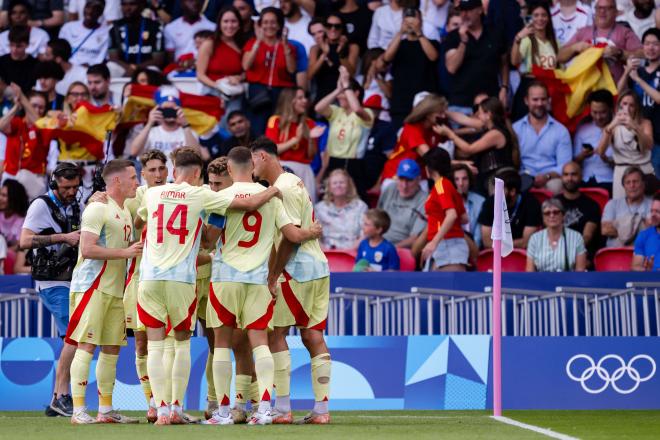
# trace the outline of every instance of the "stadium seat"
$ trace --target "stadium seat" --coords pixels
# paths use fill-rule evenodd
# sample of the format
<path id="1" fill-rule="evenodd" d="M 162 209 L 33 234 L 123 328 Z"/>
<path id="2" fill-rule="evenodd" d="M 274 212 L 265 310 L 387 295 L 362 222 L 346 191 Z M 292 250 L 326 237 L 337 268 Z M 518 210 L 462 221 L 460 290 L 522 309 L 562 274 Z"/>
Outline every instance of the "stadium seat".
<path id="1" fill-rule="evenodd" d="M 6 257 L 3 262 L 3 267 L 4 273 L 5 275 L 9 275 L 14 274 L 14 267 L 16 259 L 16 252 L 11 249 L 9 249 L 8 248 Z"/>
<path id="2" fill-rule="evenodd" d="M 324 252 L 328 260 L 329 266 L 331 272 L 352 272 L 353 268 L 355 265 L 355 250 L 352 255 L 351 250 L 326 250 Z"/>
<path id="3" fill-rule="evenodd" d="M 540 204 L 541 204 L 546 200 L 552 198 L 553 196 L 552 192 L 549 191 L 544 189 L 534 188 L 529 189 L 529 193 L 535 197 Z"/>
<path id="4" fill-rule="evenodd" d="M 371 188 L 373 189 L 368 190 L 366 194 L 367 198 L 367 205 L 372 209 L 377 207 L 378 200 L 380 196 L 380 189 L 375 189 Z"/>
<path id="5" fill-rule="evenodd" d="M 604 248 L 599 250 L 594 257 L 594 265 L 596 271 L 630 271 L 633 255 L 633 247 L 614 247 L 612 248 Z"/>
<path id="6" fill-rule="evenodd" d="M 404 248 L 397 248 L 397 253 L 399 257 L 400 261 L 400 271 L 415 271 L 416 267 L 416 261 L 410 249 Z"/>
<path id="7" fill-rule="evenodd" d="M 605 206 L 610 199 L 608 191 L 603 188 L 592 187 L 588 188 L 580 188 L 579 191 L 589 197 L 593 200 L 599 205 L 601 214 L 602 215 Z"/>
<path id="8" fill-rule="evenodd" d="M 525 249 L 514 249 L 512 253 L 506 257 L 502 259 L 502 272 L 525 272 L 527 256 Z M 477 271 L 484 272 L 490 272 L 493 268 L 493 249 L 485 249 L 480 252 L 477 259 Z"/>

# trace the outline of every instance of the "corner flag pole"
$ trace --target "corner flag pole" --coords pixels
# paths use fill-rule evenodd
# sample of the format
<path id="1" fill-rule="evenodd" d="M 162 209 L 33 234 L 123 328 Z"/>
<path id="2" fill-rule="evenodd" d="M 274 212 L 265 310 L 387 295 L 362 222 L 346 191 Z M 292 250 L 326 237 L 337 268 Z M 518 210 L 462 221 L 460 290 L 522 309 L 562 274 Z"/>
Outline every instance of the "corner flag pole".
<path id="1" fill-rule="evenodd" d="M 503 182 L 501 179 L 495 179 L 494 204 L 494 220 L 492 233 L 493 241 L 493 297 L 492 306 L 493 332 L 492 336 L 493 346 L 493 415 L 497 417 L 502 415 L 501 370 L 501 339 L 502 335 L 501 308 L 501 270 L 502 248 L 502 239 L 504 234 L 503 215 L 503 197 L 504 193 Z"/>

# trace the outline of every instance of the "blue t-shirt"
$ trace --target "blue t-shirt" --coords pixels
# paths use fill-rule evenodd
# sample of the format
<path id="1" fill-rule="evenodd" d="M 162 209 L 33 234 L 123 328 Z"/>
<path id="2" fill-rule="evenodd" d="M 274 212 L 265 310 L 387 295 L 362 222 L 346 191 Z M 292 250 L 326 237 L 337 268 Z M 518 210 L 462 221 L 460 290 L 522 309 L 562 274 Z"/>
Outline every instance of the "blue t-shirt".
<path id="1" fill-rule="evenodd" d="M 363 259 L 368 261 L 371 269 L 376 271 L 395 270 L 399 270 L 400 264 L 398 255 L 395 246 L 387 240 L 384 240 L 375 247 L 371 247 L 368 239 L 364 239 L 359 245 L 356 257 L 356 262 Z"/>
<path id="2" fill-rule="evenodd" d="M 644 256 L 646 259 L 654 255 L 654 262 L 652 270 L 660 270 L 660 234 L 657 230 L 657 228 L 652 226 L 640 232 L 637 237 L 634 244 L 634 255 Z"/>

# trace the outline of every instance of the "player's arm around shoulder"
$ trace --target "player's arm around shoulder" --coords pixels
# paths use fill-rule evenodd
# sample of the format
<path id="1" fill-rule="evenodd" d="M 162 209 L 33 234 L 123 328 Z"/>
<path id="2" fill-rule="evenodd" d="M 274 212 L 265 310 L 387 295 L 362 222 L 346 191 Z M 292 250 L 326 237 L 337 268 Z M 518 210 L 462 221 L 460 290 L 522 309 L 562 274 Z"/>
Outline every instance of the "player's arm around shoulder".
<path id="1" fill-rule="evenodd" d="M 280 191 L 276 186 L 271 186 L 265 190 L 246 198 L 235 198 L 230 202 L 229 208 L 244 211 L 253 211 L 258 209 L 269 201 L 275 197 L 281 198 L 282 196 Z M 223 193 L 221 191 L 215 194 Z"/>
<path id="2" fill-rule="evenodd" d="M 308 228 L 301 228 L 295 225 L 287 214 L 281 201 L 276 200 L 276 210 L 275 215 L 276 221 L 276 225 L 281 231 L 287 240 L 293 243 L 301 243 L 309 240 L 321 238 L 322 233 L 322 227 L 320 223 L 316 222 Z"/>
<path id="3" fill-rule="evenodd" d="M 142 243 L 137 243 L 127 248 L 107 248 L 99 245 L 98 241 L 107 219 L 107 205 L 97 202 L 93 202 L 87 206 L 82 215 L 80 242 L 80 247 L 81 255 L 86 259 L 104 260 L 127 259 L 141 254 L 142 250 Z"/>

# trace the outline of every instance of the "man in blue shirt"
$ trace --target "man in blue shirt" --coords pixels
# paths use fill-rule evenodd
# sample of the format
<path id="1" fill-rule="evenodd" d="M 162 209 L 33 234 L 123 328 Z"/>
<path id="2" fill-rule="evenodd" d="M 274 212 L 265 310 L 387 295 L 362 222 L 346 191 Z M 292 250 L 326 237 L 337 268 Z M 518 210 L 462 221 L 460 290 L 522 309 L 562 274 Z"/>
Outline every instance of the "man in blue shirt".
<path id="1" fill-rule="evenodd" d="M 639 233 L 635 241 L 634 250 L 634 254 L 632 262 L 632 270 L 637 271 L 647 271 L 651 270 L 655 271 L 660 270 L 660 193 L 656 193 L 653 199 L 650 212 L 650 227 Z"/>
<path id="2" fill-rule="evenodd" d="M 564 126 L 548 114 L 548 89 L 542 82 L 533 81 L 529 87 L 524 101 L 530 112 L 512 126 L 518 138 L 522 165 L 521 170 L 535 180 L 533 185 L 538 188 L 549 189 L 554 195 L 562 191 L 561 170 L 563 165 L 572 160 L 572 147 L 570 134 Z"/>

